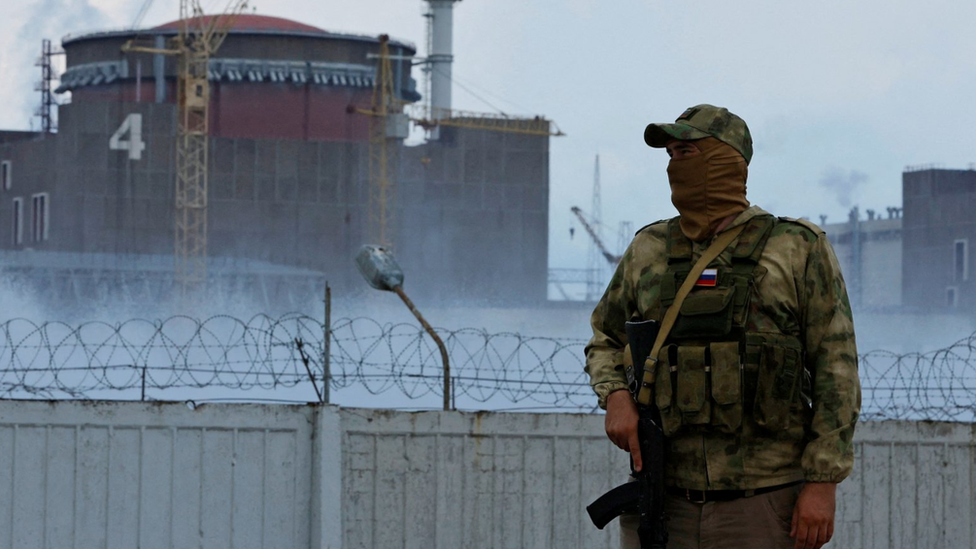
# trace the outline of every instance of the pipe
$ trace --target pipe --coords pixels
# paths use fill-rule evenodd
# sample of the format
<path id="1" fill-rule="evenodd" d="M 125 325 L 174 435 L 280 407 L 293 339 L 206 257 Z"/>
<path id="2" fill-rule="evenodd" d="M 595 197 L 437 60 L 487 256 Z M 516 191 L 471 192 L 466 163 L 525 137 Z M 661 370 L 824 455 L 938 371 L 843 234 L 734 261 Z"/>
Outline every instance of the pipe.
<path id="1" fill-rule="evenodd" d="M 164 54 L 155 53 L 153 59 L 153 64 L 155 83 L 155 103 L 164 103 L 166 100 L 165 62 Z M 164 49 L 166 45 L 164 36 L 155 36 L 155 48 L 160 49 Z"/>

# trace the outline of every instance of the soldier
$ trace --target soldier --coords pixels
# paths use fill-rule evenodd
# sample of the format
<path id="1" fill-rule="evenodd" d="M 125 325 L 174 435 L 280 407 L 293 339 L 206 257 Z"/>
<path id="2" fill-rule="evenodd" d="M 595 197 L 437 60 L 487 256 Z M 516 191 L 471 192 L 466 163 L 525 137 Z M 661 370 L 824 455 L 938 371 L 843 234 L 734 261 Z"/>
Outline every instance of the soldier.
<path id="1" fill-rule="evenodd" d="M 773 216 L 746 199 L 747 167 L 753 153 L 751 136 L 744 121 L 724 108 L 700 104 L 687 110 L 672 124 L 648 124 L 644 135 L 648 146 L 666 149 L 671 159 L 667 170 L 673 204 L 681 215 L 643 227 L 630 244 L 590 321 L 594 334 L 586 349 L 586 372 L 606 414 L 606 434 L 617 447 L 630 452 L 636 471 L 642 466 L 637 437 L 637 411 L 624 370 L 627 320 L 661 320 L 689 271 L 716 235 L 744 225 L 741 232 L 696 281 L 658 357 L 652 396 L 661 413 L 666 442 L 665 509 L 668 517 L 669 549 L 696 548 L 819 548 L 831 538 L 834 526 L 836 485 L 849 475 L 853 466 L 853 436 L 861 402 L 851 308 L 837 260 L 823 230 L 807 221 Z M 622 547 L 638 547 L 635 516 L 621 516 Z"/>

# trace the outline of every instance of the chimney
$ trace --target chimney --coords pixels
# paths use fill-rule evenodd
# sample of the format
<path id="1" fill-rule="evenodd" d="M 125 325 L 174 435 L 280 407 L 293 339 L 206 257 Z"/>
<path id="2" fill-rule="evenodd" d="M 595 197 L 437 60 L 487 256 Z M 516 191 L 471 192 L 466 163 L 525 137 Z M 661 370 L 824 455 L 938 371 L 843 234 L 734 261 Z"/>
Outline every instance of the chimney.
<path id="1" fill-rule="evenodd" d="M 431 20 L 431 51 L 427 53 L 431 71 L 431 91 L 430 104 L 432 108 L 431 116 L 436 119 L 448 116 L 441 109 L 452 109 L 451 93 L 452 81 L 453 47 L 453 4 L 459 0 L 426 0 L 430 3 Z"/>

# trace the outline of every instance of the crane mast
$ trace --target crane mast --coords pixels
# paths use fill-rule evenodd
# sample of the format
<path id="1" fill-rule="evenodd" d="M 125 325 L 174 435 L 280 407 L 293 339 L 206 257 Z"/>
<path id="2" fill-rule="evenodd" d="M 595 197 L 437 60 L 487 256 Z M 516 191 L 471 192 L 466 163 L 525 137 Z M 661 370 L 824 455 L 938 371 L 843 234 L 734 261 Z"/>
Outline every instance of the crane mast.
<path id="1" fill-rule="evenodd" d="M 388 35 L 381 35 L 376 77 L 373 92 L 369 123 L 369 173 L 368 234 L 371 242 L 391 249 L 394 243 L 396 191 L 395 183 L 398 153 L 397 139 L 406 136 L 406 122 L 402 115 L 402 103 L 395 93 L 393 74 L 390 60 L 389 41 Z"/>
<path id="2" fill-rule="evenodd" d="M 205 19 L 199 0 L 180 0 L 180 26 L 175 49 L 178 51 L 179 69 L 177 88 L 178 118 L 175 199 L 175 278 L 184 299 L 194 290 L 205 284 L 207 276 L 208 153 L 210 89 L 208 77 L 210 59 L 223 42 L 238 16 L 247 5 L 247 0 L 231 0 L 221 15 Z"/>

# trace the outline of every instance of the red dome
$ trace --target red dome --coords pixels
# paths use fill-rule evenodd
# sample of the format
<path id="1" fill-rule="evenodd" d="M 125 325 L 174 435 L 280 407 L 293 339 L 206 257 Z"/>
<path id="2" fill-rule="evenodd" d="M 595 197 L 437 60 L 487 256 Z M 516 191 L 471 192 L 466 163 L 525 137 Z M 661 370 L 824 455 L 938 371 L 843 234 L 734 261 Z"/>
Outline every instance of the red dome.
<path id="1" fill-rule="evenodd" d="M 240 32 L 252 31 L 277 32 L 296 32 L 329 34 L 322 29 L 291 20 L 277 17 L 248 14 L 241 14 L 236 19 L 233 26 L 233 31 Z M 178 30 L 182 20 L 177 20 L 153 28 L 159 30 Z M 201 18 L 206 22 L 218 16 L 214 15 L 205 15 Z"/>

